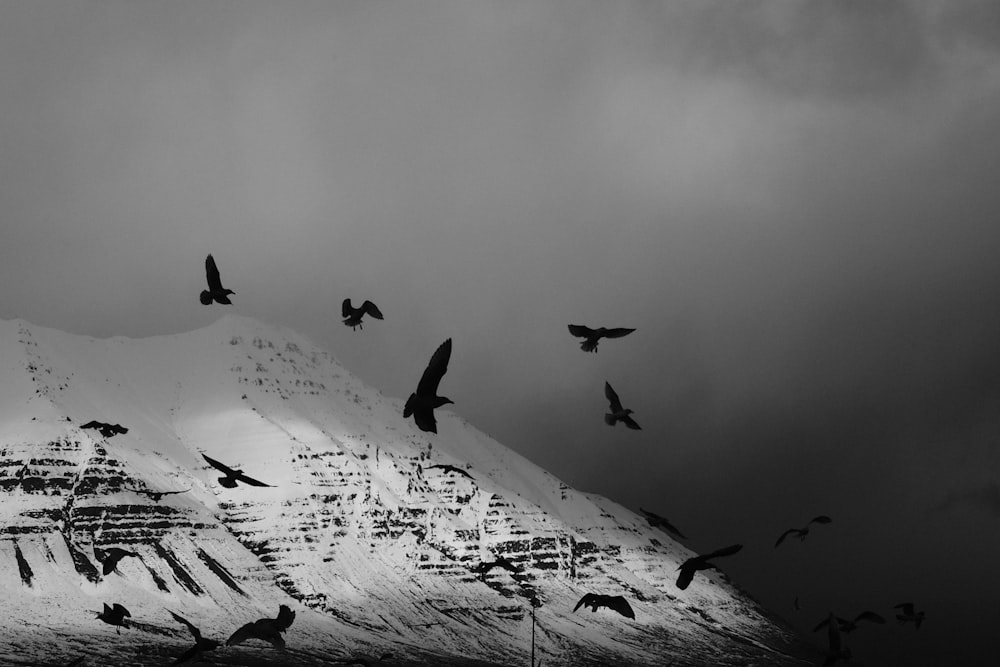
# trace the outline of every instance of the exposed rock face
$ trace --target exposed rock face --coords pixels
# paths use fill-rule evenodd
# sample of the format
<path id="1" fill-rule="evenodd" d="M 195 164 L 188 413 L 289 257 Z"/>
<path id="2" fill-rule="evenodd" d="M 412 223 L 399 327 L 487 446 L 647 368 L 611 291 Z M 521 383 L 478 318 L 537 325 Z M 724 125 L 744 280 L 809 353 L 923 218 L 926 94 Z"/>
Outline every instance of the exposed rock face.
<path id="1" fill-rule="evenodd" d="M 0 632 L 23 639 L 20 654 L 52 649 L 50 635 L 100 637 L 91 649 L 129 655 L 129 639 L 117 637 L 86 613 L 116 600 L 131 610 L 137 631 L 174 636 L 181 649 L 188 640 L 164 610 L 169 606 L 218 639 L 254 617 L 273 616 L 281 602 L 300 612 L 286 639 L 304 665 L 316 651 L 336 655 L 380 647 L 414 663 L 441 664 L 461 658 L 486 664 L 526 663 L 530 632 L 530 596 L 538 597 L 538 654 L 548 664 L 776 664 L 789 661 L 798 641 L 717 572 L 701 573 L 686 592 L 675 588 L 676 567 L 692 553 L 646 525 L 644 519 L 604 498 L 578 492 L 447 412 L 440 410 L 439 435 L 424 434 L 402 419 L 402 402 L 384 397 L 343 370 L 331 356 L 292 332 L 230 315 L 209 327 L 185 334 L 137 340 L 85 338 L 14 321 L 0 323 L 0 581 L 11 594 L 12 619 L 0 620 Z M 570 613 L 585 592 L 627 596 L 637 614 L 633 621 L 607 611 Z M 275 487 L 222 489 L 201 452 Z M 112 546 L 137 552 L 104 577 L 93 550 Z M 123 424 L 129 433 L 109 438 L 78 426 L 92 419 Z M 524 570 L 518 575 L 498 567 L 481 576 L 473 568 L 501 554 Z M 155 501 L 130 489 L 187 490 Z M 472 478 L 428 466 L 449 463 L 467 471 Z M 265 650 L 248 644 L 230 650 Z"/>

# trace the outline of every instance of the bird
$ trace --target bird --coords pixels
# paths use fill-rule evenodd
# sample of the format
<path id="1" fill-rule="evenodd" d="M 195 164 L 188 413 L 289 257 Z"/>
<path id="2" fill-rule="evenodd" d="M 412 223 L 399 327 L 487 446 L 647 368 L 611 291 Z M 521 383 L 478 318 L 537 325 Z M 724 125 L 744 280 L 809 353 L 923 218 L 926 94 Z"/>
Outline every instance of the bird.
<path id="1" fill-rule="evenodd" d="M 175 660 L 172 664 L 177 665 L 194 659 L 202 652 L 215 650 L 222 643 L 216 640 L 205 639 L 202 635 L 199 629 L 183 617 L 170 610 L 167 610 L 173 618 L 187 627 L 193 636 L 196 644 L 189 649 Z"/>
<path id="2" fill-rule="evenodd" d="M 570 324 L 568 327 L 570 333 L 576 337 L 581 337 L 585 339 L 581 344 L 581 349 L 587 352 L 597 352 L 598 343 L 601 338 L 619 338 L 628 335 L 636 330 L 633 328 L 609 328 L 601 327 L 597 329 L 592 329 L 583 325 L 578 325 Z"/>
<path id="3" fill-rule="evenodd" d="M 98 619 L 110 625 L 117 626 L 116 633 L 120 634 L 120 627 L 127 627 L 125 617 L 131 617 L 130 613 L 125 607 L 120 604 L 116 603 L 111 607 L 104 603 L 102 612 L 95 612 Z"/>
<path id="4" fill-rule="evenodd" d="M 416 424 L 420 430 L 436 433 L 436 421 L 433 410 L 447 404 L 453 404 L 452 400 L 437 395 L 438 386 L 447 369 L 452 349 L 452 339 L 448 338 L 435 351 L 421 377 L 416 392 L 412 393 L 405 404 L 403 415 L 405 419 L 412 415 Z"/>
<path id="5" fill-rule="evenodd" d="M 650 526 L 655 528 L 658 527 L 668 533 L 673 534 L 682 539 L 687 539 L 685 535 L 684 535 L 665 518 L 654 513 L 646 510 L 640 507 L 640 511 L 644 514 L 646 519 Z"/>
<path id="6" fill-rule="evenodd" d="M 574 608 L 573 612 L 577 611 L 581 606 L 590 607 L 592 612 L 596 612 L 599 607 L 606 607 L 613 610 L 626 617 L 634 619 L 635 613 L 624 596 L 613 596 L 590 593 L 586 593 L 578 602 Z"/>
<path id="7" fill-rule="evenodd" d="M 913 622 L 916 630 L 918 630 L 925 616 L 925 611 L 916 612 L 915 607 L 913 603 L 902 603 L 894 606 L 897 609 L 901 609 L 901 613 L 897 614 L 896 617 L 902 625 L 904 623 Z"/>
<path id="8" fill-rule="evenodd" d="M 839 626 L 839 630 L 844 633 L 851 633 L 859 627 L 858 622 L 865 620 L 879 624 L 885 624 L 885 619 L 878 614 L 870 611 L 863 611 L 852 619 L 846 619 L 839 617 L 835 617 Z M 814 633 L 829 624 L 829 619 L 825 619 L 813 628 Z"/>
<path id="9" fill-rule="evenodd" d="M 641 430 L 641 427 L 629 416 L 634 412 L 630 409 L 624 409 L 617 394 L 610 384 L 606 380 L 605 387 L 605 394 L 610 404 L 611 413 L 606 413 L 604 419 L 606 424 L 613 426 L 619 421 L 623 422 L 628 428 L 635 430 Z"/>
<path id="10" fill-rule="evenodd" d="M 121 559 L 127 556 L 138 557 L 138 553 L 117 547 L 112 547 L 108 549 L 102 549 L 98 547 L 94 547 L 94 554 L 98 561 L 102 563 L 103 569 L 103 574 L 106 576 L 117 569 L 117 566 Z"/>
<path id="11" fill-rule="evenodd" d="M 427 466 L 427 469 L 437 468 L 441 469 L 446 473 L 451 472 L 462 475 L 473 481 L 474 477 L 465 470 L 453 465 L 447 464 L 434 464 L 436 465 Z"/>
<path id="12" fill-rule="evenodd" d="M 835 664 L 838 660 L 850 660 L 852 656 L 850 650 L 842 648 L 839 624 L 835 615 L 831 612 L 826 622 L 828 629 L 828 640 L 829 648 L 826 659 L 823 664 L 827 666 Z"/>
<path id="13" fill-rule="evenodd" d="M 346 326 L 350 326 L 354 330 L 357 326 L 363 329 L 362 320 L 363 316 L 367 314 L 376 319 L 383 320 L 383 314 L 375 304 L 369 300 L 365 300 L 361 306 L 357 308 L 352 307 L 351 298 L 345 298 L 342 304 L 342 312 L 343 322 Z"/>
<path id="14" fill-rule="evenodd" d="M 360 665 L 363 667 L 372 667 L 392 658 L 394 654 L 390 653 L 386 653 L 376 659 L 374 659 L 364 656 L 360 656 L 340 659 L 337 664 L 350 665 Z"/>
<path id="15" fill-rule="evenodd" d="M 231 468 L 212 458 L 203 454 L 203 458 L 212 466 L 225 473 L 225 476 L 218 478 L 220 485 L 226 488 L 237 488 L 239 480 L 250 486 L 267 487 L 273 486 L 245 475 L 241 470 Z"/>
<path id="16" fill-rule="evenodd" d="M 140 489 L 128 487 L 124 487 L 128 490 L 137 493 L 147 495 L 154 502 L 158 502 L 164 495 L 179 494 L 187 492 L 191 490 L 190 487 L 188 489 L 175 491 L 151 491 L 147 489 Z"/>
<path id="17" fill-rule="evenodd" d="M 227 646 L 237 645 L 248 639 L 253 638 L 269 642 L 276 648 L 284 648 L 285 642 L 281 635 L 292 623 L 296 614 L 286 605 L 281 604 L 279 608 L 279 614 L 275 619 L 263 618 L 246 624 L 234 632 L 226 642 Z"/>
<path id="18" fill-rule="evenodd" d="M 775 543 L 774 548 L 776 548 L 784 541 L 786 537 L 793 534 L 800 539 L 804 541 L 809 532 L 809 526 L 813 523 L 824 524 L 828 524 L 832 522 L 831 518 L 825 515 L 819 515 L 810 520 L 804 527 L 788 529 L 779 537 Z"/>
<path id="19" fill-rule="evenodd" d="M 677 580 L 676 584 L 679 589 L 683 590 L 687 588 L 693 579 L 694 575 L 697 571 L 718 567 L 714 564 L 709 562 L 712 559 L 732 555 L 738 552 L 743 548 L 743 544 L 736 544 L 723 548 L 710 553 L 690 558 L 679 566 L 680 574 Z"/>
<path id="20" fill-rule="evenodd" d="M 201 292 L 200 296 L 200 300 L 203 305 L 210 305 L 213 301 L 220 304 L 232 305 L 228 295 L 236 293 L 223 287 L 221 281 L 219 271 L 213 257 L 210 253 L 206 258 L 205 262 L 206 274 L 208 289 Z"/>
<path id="21" fill-rule="evenodd" d="M 91 429 L 98 430 L 104 438 L 110 438 L 119 434 L 126 434 L 129 430 L 119 424 L 110 424 L 93 420 L 85 424 L 81 425 L 80 429 Z"/>
<path id="22" fill-rule="evenodd" d="M 491 562 L 482 562 L 473 570 L 478 573 L 484 575 L 495 567 L 500 567 L 512 573 L 519 573 L 523 572 L 523 569 L 515 565 L 507 558 L 501 555 L 502 556 L 497 556 L 495 560 Z"/>

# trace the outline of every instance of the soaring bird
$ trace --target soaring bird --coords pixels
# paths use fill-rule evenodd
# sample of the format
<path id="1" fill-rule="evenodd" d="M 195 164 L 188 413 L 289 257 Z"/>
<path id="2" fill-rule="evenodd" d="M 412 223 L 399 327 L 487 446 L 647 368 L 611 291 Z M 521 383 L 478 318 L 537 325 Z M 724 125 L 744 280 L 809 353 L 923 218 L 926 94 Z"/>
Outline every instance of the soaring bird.
<path id="1" fill-rule="evenodd" d="M 121 559 L 127 556 L 138 557 L 138 553 L 117 547 L 112 547 L 106 550 L 98 547 L 94 547 L 94 554 L 98 561 L 102 563 L 103 569 L 103 574 L 106 576 L 117 569 L 117 566 Z"/>
<path id="2" fill-rule="evenodd" d="M 687 560 L 679 566 L 680 574 L 676 583 L 677 587 L 682 590 L 686 589 L 693 579 L 694 574 L 698 571 L 716 567 L 718 566 L 708 561 L 715 558 L 732 555 L 738 552 L 743 548 L 743 544 L 735 544 L 710 553 L 694 557 Z"/>
<path id="3" fill-rule="evenodd" d="M 110 424 L 93 420 L 85 424 L 81 425 L 80 429 L 91 429 L 98 430 L 104 438 L 110 438 L 119 434 L 126 434 L 129 430 L 119 424 Z"/>
<path id="4" fill-rule="evenodd" d="M 884 618 L 878 614 L 870 611 L 863 611 L 852 619 L 847 619 L 836 616 L 836 620 L 839 626 L 839 630 L 844 633 L 850 633 L 859 628 L 858 623 L 864 620 L 879 624 L 883 624 L 886 622 Z M 823 620 L 813 628 L 814 632 L 818 631 L 829 623 L 829 618 Z"/>
<path id="5" fill-rule="evenodd" d="M 203 305 L 210 305 L 213 301 L 220 304 L 232 305 L 228 295 L 236 293 L 234 291 L 224 288 L 221 283 L 220 274 L 213 257 L 210 253 L 206 258 L 205 262 L 206 274 L 208 289 L 201 292 L 200 296 L 200 300 Z"/>
<path id="6" fill-rule="evenodd" d="M 925 616 L 925 611 L 916 612 L 915 607 L 913 603 L 902 603 L 895 605 L 894 609 L 901 609 L 901 613 L 897 614 L 896 617 L 902 625 L 904 623 L 913 622 L 916 630 L 918 630 Z"/>
<path id="7" fill-rule="evenodd" d="M 851 660 L 851 651 L 842 647 L 839 624 L 835 615 L 831 612 L 826 622 L 828 629 L 828 639 L 829 649 L 824 663 L 824 667 L 835 664 L 838 660 Z"/>
<path id="8" fill-rule="evenodd" d="M 173 618 L 187 627 L 193 636 L 196 644 L 176 659 L 172 664 L 177 665 L 192 660 L 203 652 L 215 650 L 222 643 L 218 641 L 204 638 L 198 628 L 181 616 L 170 610 L 167 610 Z"/>
<path id="9" fill-rule="evenodd" d="M 292 623 L 296 614 L 286 605 L 280 605 L 278 616 L 274 619 L 264 618 L 246 624 L 233 633 L 226 642 L 227 646 L 237 645 L 248 639 L 254 638 L 269 642 L 276 648 L 284 648 L 285 642 L 281 635 Z"/>
<path id="10" fill-rule="evenodd" d="M 412 393 L 405 404 L 403 415 L 405 419 L 412 415 L 416 424 L 421 430 L 436 433 L 436 421 L 433 410 L 447 404 L 454 403 L 450 399 L 436 395 L 440 381 L 447 370 L 452 348 L 452 340 L 449 338 L 440 345 L 432 356 L 418 384 L 416 392 Z"/>
<path id="11" fill-rule="evenodd" d="M 605 394 L 610 404 L 611 413 L 606 413 L 604 417 L 606 424 L 613 426 L 619 421 L 623 422 L 628 428 L 635 430 L 640 430 L 641 428 L 630 416 L 634 411 L 630 409 L 624 409 L 617 394 L 610 384 L 606 380 L 605 387 Z"/>
<path id="12" fill-rule="evenodd" d="M 578 325 L 570 324 L 568 327 L 570 333 L 576 337 L 581 337 L 585 339 L 581 344 L 581 349 L 587 352 L 596 352 L 600 338 L 619 338 L 628 335 L 636 330 L 633 328 L 609 328 L 601 327 L 597 329 L 591 329 L 583 325 Z"/>
<path id="13" fill-rule="evenodd" d="M 591 593 L 587 593 L 581 598 L 573 609 L 574 612 L 582 606 L 591 608 L 592 612 L 596 612 L 599 607 L 606 607 L 613 610 L 626 617 L 634 619 L 635 615 L 627 600 L 622 596 L 611 596 Z"/>
<path id="14" fill-rule="evenodd" d="M 361 306 L 353 309 L 350 298 L 345 298 L 342 304 L 342 312 L 343 322 L 346 326 L 350 326 L 354 330 L 356 326 L 363 329 L 362 320 L 363 316 L 367 314 L 376 319 L 383 320 L 383 315 L 377 306 L 369 300 L 365 300 Z"/>
<path id="15" fill-rule="evenodd" d="M 212 466 L 225 473 L 225 476 L 218 478 L 220 485 L 226 488 L 236 488 L 240 481 L 248 485 L 262 487 L 271 487 L 272 485 L 267 484 L 246 475 L 240 470 L 231 468 L 212 458 L 203 454 L 203 458 Z"/>
<path id="16" fill-rule="evenodd" d="M 502 556 L 497 556 L 495 560 L 491 562 L 482 562 L 473 570 L 483 576 L 495 567 L 500 567 L 512 573 L 519 573 L 523 572 L 523 569 L 515 565 L 507 558 L 501 555 Z"/>
<path id="17" fill-rule="evenodd" d="M 640 507 L 640 511 L 645 515 L 647 521 L 651 527 L 660 528 L 669 534 L 673 534 L 682 539 L 687 539 L 685 535 L 684 535 L 665 518 L 652 512 L 645 510 Z"/>
<path id="18" fill-rule="evenodd" d="M 340 659 L 338 664 L 347 665 L 360 665 L 363 667 L 373 667 L 380 664 L 392 658 L 394 654 L 390 653 L 386 653 L 376 659 L 365 656 L 360 656 Z"/>
<path id="19" fill-rule="evenodd" d="M 819 515 L 810 520 L 803 528 L 793 528 L 786 531 L 778 538 L 774 546 L 776 548 L 784 541 L 787 536 L 794 535 L 804 541 L 809 532 L 809 526 L 813 523 L 824 524 L 828 524 L 832 522 L 831 518 L 825 515 Z"/>
<path id="20" fill-rule="evenodd" d="M 104 603 L 102 612 L 95 612 L 98 619 L 110 625 L 117 626 L 116 633 L 120 634 L 120 627 L 127 627 L 125 617 L 131 617 L 130 612 L 123 606 L 117 603 L 110 607 Z"/>
<path id="21" fill-rule="evenodd" d="M 462 475 L 473 481 L 474 477 L 465 470 L 453 465 L 447 464 L 434 464 L 436 465 L 427 466 L 427 469 L 431 469 L 435 468 L 442 469 L 446 473 L 450 472 Z"/>
<path id="22" fill-rule="evenodd" d="M 140 494 L 147 495 L 154 502 L 159 502 L 163 496 L 167 495 L 184 493 L 190 491 L 190 488 L 184 490 L 170 491 L 153 491 L 146 489 L 140 489 L 128 487 L 124 487 L 128 490 Z"/>

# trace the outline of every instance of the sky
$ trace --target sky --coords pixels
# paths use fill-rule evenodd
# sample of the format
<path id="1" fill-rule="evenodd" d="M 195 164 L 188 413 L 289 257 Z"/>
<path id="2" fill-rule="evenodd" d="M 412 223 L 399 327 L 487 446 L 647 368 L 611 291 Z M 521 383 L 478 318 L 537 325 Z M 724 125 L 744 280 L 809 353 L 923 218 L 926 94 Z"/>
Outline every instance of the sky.
<path id="1" fill-rule="evenodd" d="M 205 254 L 213 253 L 235 304 L 226 310 L 292 328 L 333 352 L 343 365 L 387 395 L 406 398 L 441 340 L 455 341 L 450 367 L 440 387 L 458 414 L 575 487 L 670 517 L 699 552 L 741 541 L 747 548 L 725 568 L 734 580 L 799 629 L 809 629 L 832 609 L 845 616 L 909 601 L 928 612 L 924 627 L 864 628 L 850 639 L 861 664 L 971 664 L 993 658 L 1000 583 L 1000 261 L 1000 3 L 985 1 L 768 0 L 676 2 L 494 1 L 356 2 L 0 2 L 0 315 L 80 334 L 137 337 L 186 331 L 214 322 L 225 308 L 201 306 Z M 566 330 L 569 323 L 638 329 L 586 355 Z M 343 298 L 378 303 L 386 318 L 353 332 L 338 321 Z M 603 382 L 610 381 L 644 430 L 608 428 Z M 772 548 L 778 535 L 822 512 L 835 519 L 802 541 Z"/>

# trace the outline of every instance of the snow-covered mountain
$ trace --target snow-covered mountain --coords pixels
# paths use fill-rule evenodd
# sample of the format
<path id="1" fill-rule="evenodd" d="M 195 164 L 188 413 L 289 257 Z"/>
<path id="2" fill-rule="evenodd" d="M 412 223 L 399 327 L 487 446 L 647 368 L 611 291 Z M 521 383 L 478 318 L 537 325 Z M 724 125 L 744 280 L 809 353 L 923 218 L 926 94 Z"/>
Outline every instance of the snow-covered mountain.
<path id="1" fill-rule="evenodd" d="M 208 327 L 188 333 L 142 339 L 92 339 L 15 321 L 0 321 L 0 583 L 8 612 L 0 617 L 0 663 L 61 664 L 80 655 L 110 656 L 115 665 L 167 664 L 192 642 L 167 608 L 198 624 L 205 636 L 222 640 L 247 621 L 276 615 L 279 603 L 298 611 L 281 664 L 324 664 L 319 658 L 392 652 L 395 664 L 527 665 L 531 636 L 530 596 L 537 596 L 536 654 L 547 665 L 800 664 L 801 641 L 717 571 L 701 572 L 686 592 L 675 588 L 676 567 L 693 553 L 612 500 L 574 490 L 449 412 L 439 410 L 439 435 L 425 434 L 402 418 L 402 403 L 362 384 L 327 353 L 294 332 L 242 317 L 226 316 Z M 207 655 L 218 664 L 246 664 L 280 654 L 269 645 L 252 641 Z M 633 620 L 606 609 L 571 611 L 585 592 L 626 596 L 636 613 Z M 274 487 L 222 488 L 202 452 Z M 104 602 L 125 604 L 135 624 L 120 633 L 93 618 Z M 112 545 L 138 552 L 103 577 L 93 549 Z M 91 420 L 123 424 L 129 432 L 109 438 L 79 426 Z M 517 576 L 499 567 L 482 576 L 473 568 L 502 555 L 524 570 Z M 185 491 L 155 499 L 138 491 Z M 471 477 L 432 467 L 453 464 Z"/>

